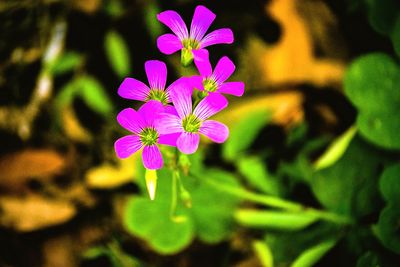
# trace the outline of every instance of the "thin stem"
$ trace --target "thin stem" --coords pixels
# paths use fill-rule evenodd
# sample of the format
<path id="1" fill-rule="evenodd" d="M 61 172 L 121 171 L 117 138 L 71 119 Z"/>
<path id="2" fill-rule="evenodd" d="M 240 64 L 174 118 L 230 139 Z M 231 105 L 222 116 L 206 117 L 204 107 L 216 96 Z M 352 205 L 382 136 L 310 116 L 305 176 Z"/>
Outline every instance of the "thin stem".
<path id="1" fill-rule="evenodd" d="M 312 215 L 322 220 L 329 221 L 338 224 L 350 224 L 354 222 L 351 219 L 337 214 L 308 207 L 304 206 L 301 204 L 293 202 L 276 197 L 263 195 L 248 191 L 248 190 L 241 188 L 234 187 L 217 181 L 212 179 L 205 178 L 201 179 L 208 184 L 216 189 L 243 199 L 248 200 L 253 202 L 271 207 L 282 209 L 286 211 L 293 212 L 300 212 Z"/>
<path id="2" fill-rule="evenodd" d="M 173 221 L 174 219 L 177 206 L 177 175 L 178 171 L 173 171 L 172 182 L 172 187 L 171 200 L 170 217 Z"/>

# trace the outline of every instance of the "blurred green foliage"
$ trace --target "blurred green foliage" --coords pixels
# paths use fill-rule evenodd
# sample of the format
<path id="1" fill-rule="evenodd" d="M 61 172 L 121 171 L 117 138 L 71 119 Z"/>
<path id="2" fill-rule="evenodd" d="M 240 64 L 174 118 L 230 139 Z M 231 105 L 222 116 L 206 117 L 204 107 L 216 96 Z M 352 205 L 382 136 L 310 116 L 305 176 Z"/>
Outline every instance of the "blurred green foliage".
<path id="1" fill-rule="evenodd" d="M 364 55 L 352 61 L 345 75 L 344 84 L 345 95 L 357 110 L 357 118 L 354 125 L 339 137 L 328 139 L 324 136 L 312 136 L 306 122 L 285 132 L 283 144 L 279 151 L 257 144 L 267 126 L 271 126 L 271 114 L 265 111 L 246 114 L 231 129 L 230 137 L 218 152 L 208 147 L 193 156 L 176 158 L 174 149 L 163 151 L 167 166 L 173 166 L 172 170 L 165 168 L 158 172 L 157 194 L 154 201 L 149 200 L 146 191 L 143 166 L 137 182 L 141 192 L 130 196 L 123 214 L 123 222 L 128 233 L 142 240 L 155 252 L 164 255 L 176 254 L 188 248 L 195 239 L 207 244 L 215 244 L 245 233 L 250 241 L 255 254 L 265 266 L 285 266 L 304 267 L 317 265 L 336 253 L 345 253 L 356 259 L 357 267 L 372 266 L 393 266 L 389 259 L 398 257 L 400 253 L 399 223 L 400 219 L 400 168 L 398 164 L 400 145 L 398 136 L 400 131 L 400 68 L 395 54 L 390 55 L 377 52 Z M 57 93 L 55 100 L 56 109 L 60 112 L 79 98 L 94 112 L 105 118 L 114 118 L 115 106 L 101 80 L 88 72 L 86 68 L 86 57 L 76 52 L 66 52 L 47 67 L 54 77 L 69 77 Z M 366 8 L 368 20 L 376 31 L 389 38 L 396 53 L 400 57 L 400 17 L 397 0 L 360 0 Z M 103 48 L 107 62 L 115 75 L 121 79 L 132 72 L 131 51 L 124 38 L 114 26 L 105 32 Z M 114 266 L 137 266 L 137 262 L 122 251 L 118 244 L 91 248 L 83 257 L 90 259 L 107 256 Z M 148 29 L 149 36 L 154 40 L 162 33 L 163 28 L 155 18 L 160 9 L 157 1 L 150 1 L 143 5 L 144 13 L 143 22 Z M 120 16 L 124 10 L 119 1 L 105 1 L 105 11 L 113 18 Z M 216 161 L 211 168 L 208 156 Z M 339 267 L 347 259 L 337 259 Z"/>
<path id="2" fill-rule="evenodd" d="M 105 49 L 106 55 L 110 63 L 112 68 L 119 78 L 123 78 L 127 76 L 130 72 L 131 68 L 130 59 L 130 55 L 129 50 L 125 42 L 121 36 L 115 31 L 109 31 L 105 37 Z"/>

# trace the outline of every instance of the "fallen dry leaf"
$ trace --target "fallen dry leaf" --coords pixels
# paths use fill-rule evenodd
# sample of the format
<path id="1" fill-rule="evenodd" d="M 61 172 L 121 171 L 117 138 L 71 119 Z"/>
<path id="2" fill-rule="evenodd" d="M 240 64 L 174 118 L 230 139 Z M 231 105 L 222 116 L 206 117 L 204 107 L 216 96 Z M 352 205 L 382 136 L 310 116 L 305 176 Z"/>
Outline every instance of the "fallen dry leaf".
<path id="1" fill-rule="evenodd" d="M 22 232 L 28 232 L 63 223 L 71 219 L 76 213 L 76 208 L 70 202 L 47 198 L 39 195 L 35 195 L 31 194 L 23 197 L 11 196 L 4 196 L 0 197 L 0 207 L 1 211 L 0 220 L 0 225 Z"/>
<path id="2" fill-rule="evenodd" d="M 81 125 L 76 116 L 74 109 L 70 106 L 66 106 L 66 107 L 62 109 L 61 114 L 63 129 L 67 137 L 69 137 L 71 140 L 83 143 L 90 143 L 92 139 L 92 137 L 90 133 L 82 126 Z"/>
<path id="3" fill-rule="evenodd" d="M 240 73 L 248 80 L 252 82 L 248 85 L 258 88 L 264 88 L 271 85 L 275 87 L 284 84 L 294 84 L 309 83 L 317 86 L 336 85 L 341 83 L 344 71 L 345 65 L 343 61 L 333 58 L 317 58 L 314 54 L 314 41 L 304 17 L 301 17 L 297 9 L 296 0 L 272 0 L 266 7 L 266 13 L 270 14 L 280 25 L 282 34 L 277 43 L 271 46 L 266 44 L 256 36 L 250 37 L 241 60 L 244 66 L 251 70 L 251 73 Z"/>
<path id="4" fill-rule="evenodd" d="M 270 111 L 272 114 L 272 121 L 277 124 L 281 125 L 285 127 L 290 127 L 299 123 L 303 120 L 303 110 L 302 106 L 303 100 L 303 96 L 300 92 L 292 91 L 290 92 L 277 92 L 273 94 L 256 97 L 252 97 L 244 98 L 239 102 L 229 107 L 229 110 L 225 110 L 217 114 L 214 118 L 223 122 L 229 127 L 235 124 L 246 114 L 259 111 Z M 266 116 L 266 123 L 268 118 Z"/>
<path id="5" fill-rule="evenodd" d="M 98 189 L 110 189 L 115 188 L 127 183 L 132 182 L 137 175 L 137 160 L 140 160 L 140 153 L 136 153 L 128 158 L 123 160 L 117 159 L 115 160 L 119 163 L 117 165 L 113 165 L 110 163 L 105 163 L 97 167 L 92 168 L 87 171 L 85 178 L 86 183 L 89 188 Z"/>
<path id="6" fill-rule="evenodd" d="M 27 181 L 33 178 L 44 180 L 50 180 L 54 175 L 61 174 L 66 165 L 65 158 L 59 153 L 50 149 L 25 149 L 25 150 L 6 155 L 0 158 L 0 187 L 5 188 L 12 191 L 19 190 L 25 186 Z"/>

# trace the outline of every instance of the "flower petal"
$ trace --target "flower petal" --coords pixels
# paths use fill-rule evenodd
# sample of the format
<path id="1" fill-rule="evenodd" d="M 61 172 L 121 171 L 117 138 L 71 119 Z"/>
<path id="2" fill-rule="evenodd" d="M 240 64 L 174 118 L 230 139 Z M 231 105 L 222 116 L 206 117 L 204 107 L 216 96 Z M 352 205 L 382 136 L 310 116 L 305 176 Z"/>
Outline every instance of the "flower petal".
<path id="1" fill-rule="evenodd" d="M 117 120 L 122 127 L 136 134 L 140 133 L 142 129 L 146 127 L 146 125 L 143 119 L 139 113 L 133 109 L 131 108 L 127 108 L 123 110 L 117 115 Z"/>
<path id="2" fill-rule="evenodd" d="M 176 116 L 179 117 L 179 116 L 174 106 L 170 105 L 166 105 L 164 111 L 166 113 L 168 113 Z"/>
<path id="3" fill-rule="evenodd" d="M 162 12 L 157 15 L 157 19 L 172 30 L 177 36 L 180 40 L 182 40 L 188 37 L 188 31 L 186 26 L 183 20 L 180 15 L 176 12 L 171 10 L 167 10 L 167 11 Z"/>
<path id="4" fill-rule="evenodd" d="M 209 52 L 205 49 L 201 49 L 199 50 L 193 50 L 192 52 L 194 56 L 194 62 L 198 70 L 202 77 L 206 78 L 212 75 L 212 68 L 209 59 Z"/>
<path id="5" fill-rule="evenodd" d="M 157 118 L 154 123 L 155 127 L 159 134 L 164 134 L 179 133 L 183 131 L 182 123 L 180 118 L 177 116 L 172 114 L 166 113 L 161 113 Z"/>
<path id="6" fill-rule="evenodd" d="M 167 68 L 165 63 L 161 61 L 155 60 L 150 60 L 145 62 L 145 70 L 148 78 L 149 84 L 151 89 L 155 89 L 164 90 L 166 84 L 167 74 Z"/>
<path id="7" fill-rule="evenodd" d="M 123 137 L 119 139 L 115 142 L 114 147 L 116 153 L 119 158 L 126 158 L 128 157 L 137 151 L 142 147 L 142 143 L 139 136 L 133 135 L 129 135 Z"/>
<path id="8" fill-rule="evenodd" d="M 194 39 L 199 41 L 203 38 L 205 34 L 216 17 L 216 15 L 207 8 L 201 5 L 200 5 L 196 7 L 193 17 L 190 29 L 190 37 Z"/>
<path id="9" fill-rule="evenodd" d="M 158 145 L 153 145 L 149 146 L 144 146 L 142 156 L 143 163 L 144 167 L 151 170 L 158 169 L 162 168 L 163 164 L 162 154 L 157 146 Z"/>
<path id="10" fill-rule="evenodd" d="M 218 93 L 209 93 L 209 95 L 204 98 L 198 105 L 195 109 L 193 113 L 195 115 L 201 120 L 205 120 L 220 111 L 226 107 L 227 107 L 228 103 L 227 99 L 225 97 Z"/>
<path id="11" fill-rule="evenodd" d="M 233 33 L 231 29 L 227 28 L 222 28 L 224 29 L 219 29 L 212 32 L 206 35 L 200 43 L 200 48 L 204 48 L 212 45 L 219 44 L 229 44 L 233 43 L 234 39 Z"/>
<path id="12" fill-rule="evenodd" d="M 221 143 L 225 142 L 229 135 L 229 128 L 225 125 L 217 121 L 212 120 L 208 120 L 203 122 L 200 128 L 199 132 L 210 138 L 213 141 L 217 143 Z"/>
<path id="13" fill-rule="evenodd" d="M 245 87 L 245 84 L 242 82 L 228 82 L 221 84 L 218 88 L 217 92 L 222 93 L 229 94 L 240 97 L 241 96 L 243 95 Z"/>
<path id="14" fill-rule="evenodd" d="M 172 134 L 160 135 L 158 141 L 159 144 L 167 145 L 171 146 L 175 146 L 176 147 L 177 140 L 181 134 L 182 133 L 174 133 Z"/>
<path id="15" fill-rule="evenodd" d="M 183 118 L 190 114 L 192 111 L 192 93 L 193 89 L 191 85 L 190 78 L 184 77 L 183 77 L 176 82 L 170 86 L 168 91 L 170 98 L 173 103 L 176 110 L 181 118 Z"/>
<path id="16" fill-rule="evenodd" d="M 235 69 L 235 65 L 234 64 L 228 57 L 224 56 L 218 62 L 214 70 L 214 71 L 213 75 L 217 83 L 220 84 L 224 83 L 233 73 Z"/>
<path id="17" fill-rule="evenodd" d="M 200 137 L 199 134 L 195 133 L 193 133 L 183 132 L 179 137 L 177 141 L 177 146 L 180 151 L 185 154 L 190 154 L 194 153 L 198 149 Z"/>
<path id="18" fill-rule="evenodd" d="M 163 105 L 160 101 L 155 100 L 151 100 L 146 103 L 142 105 L 138 111 L 138 112 L 143 119 L 145 123 L 146 126 L 154 126 L 154 122 L 157 117 L 158 117 L 160 113 L 164 113 L 165 109 Z"/>
<path id="19" fill-rule="evenodd" d="M 201 91 L 205 90 L 204 89 L 203 83 L 203 79 L 202 76 L 192 76 L 191 78 L 190 76 L 190 81 L 192 89 L 193 88 L 195 88 Z"/>
<path id="20" fill-rule="evenodd" d="M 121 97 L 134 100 L 145 101 L 147 97 L 150 90 L 149 87 L 142 82 L 133 78 L 125 78 L 123 82 L 121 84 L 118 89 L 118 93 Z"/>
<path id="21" fill-rule="evenodd" d="M 174 53 L 178 51 L 183 48 L 182 42 L 180 40 L 176 35 L 170 34 L 165 34 L 158 37 L 157 42 L 157 46 L 160 51 L 165 54 L 169 55 Z"/>

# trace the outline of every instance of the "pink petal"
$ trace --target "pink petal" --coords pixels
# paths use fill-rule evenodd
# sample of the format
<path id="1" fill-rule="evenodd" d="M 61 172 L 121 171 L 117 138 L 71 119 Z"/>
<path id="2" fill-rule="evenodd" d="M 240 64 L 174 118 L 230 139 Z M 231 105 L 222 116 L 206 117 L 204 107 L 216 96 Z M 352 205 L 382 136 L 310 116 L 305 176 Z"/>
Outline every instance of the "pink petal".
<path id="1" fill-rule="evenodd" d="M 190 29 L 190 37 L 196 40 L 200 40 L 202 39 L 212 23 L 216 17 L 216 15 L 208 9 L 205 7 L 201 5 L 200 5 L 196 7 L 192 21 Z"/>
<path id="2" fill-rule="evenodd" d="M 229 134 L 229 130 L 227 126 L 217 121 L 212 120 L 208 120 L 203 122 L 200 128 L 199 132 L 205 135 L 211 139 L 213 141 L 217 143 L 223 143 L 228 138 Z"/>
<path id="3" fill-rule="evenodd" d="M 139 134 L 143 128 L 145 128 L 146 125 L 141 116 L 138 112 L 131 108 L 127 108 L 123 110 L 117 115 L 117 120 L 122 127 L 136 134 Z"/>
<path id="4" fill-rule="evenodd" d="M 179 133 L 183 131 L 182 123 L 180 118 L 177 116 L 172 114 L 166 113 L 161 113 L 157 118 L 154 123 L 155 127 L 159 134 L 164 134 Z"/>
<path id="5" fill-rule="evenodd" d="M 166 84 L 167 74 L 167 68 L 165 63 L 161 61 L 155 60 L 150 60 L 145 62 L 145 70 L 148 78 L 149 84 L 151 89 L 155 89 L 164 90 Z"/>
<path id="6" fill-rule="evenodd" d="M 160 135 L 158 141 L 159 144 L 167 145 L 172 146 L 176 146 L 177 140 L 181 134 L 182 133 L 176 133 L 172 134 Z"/>
<path id="7" fill-rule="evenodd" d="M 167 113 L 174 115 L 178 117 L 179 117 L 179 116 L 175 108 L 176 107 L 174 107 L 171 105 L 166 105 L 164 109 L 164 112 Z"/>
<path id="8" fill-rule="evenodd" d="M 144 146 L 142 157 L 144 167 L 151 170 L 158 169 L 162 168 L 163 164 L 162 154 L 157 146 L 158 145 L 152 145 L 150 146 Z"/>
<path id="9" fill-rule="evenodd" d="M 218 88 L 217 92 L 222 93 L 229 94 L 240 97 L 241 96 L 244 94 L 245 84 L 242 82 L 227 82 L 222 84 L 218 87 Z"/>
<path id="10" fill-rule="evenodd" d="M 190 76 L 190 81 L 192 89 L 193 88 L 195 88 L 201 91 L 205 90 L 204 89 L 203 83 L 203 79 L 202 76 L 192 76 L 191 78 Z"/>
<path id="11" fill-rule="evenodd" d="M 176 12 L 171 10 L 167 10 L 157 15 L 157 19 L 172 30 L 177 36 L 180 40 L 186 39 L 188 36 L 188 31 L 186 26 L 180 15 Z"/>
<path id="12" fill-rule="evenodd" d="M 211 76 L 212 72 L 212 68 L 209 59 L 209 52 L 205 49 L 202 49 L 198 50 L 193 50 L 192 52 L 194 56 L 194 62 L 198 70 L 202 77 L 207 77 Z"/>
<path id="13" fill-rule="evenodd" d="M 140 137 L 135 135 L 130 135 L 122 137 L 115 142 L 114 147 L 116 153 L 119 158 L 126 158 L 128 157 L 137 151 L 142 147 L 142 144 L 140 140 Z"/>
<path id="14" fill-rule="evenodd" d="M 179 82 L 177 82 L 170 86 L 168 91 L 169 93 L 170 98 L 173 103 L 176 110 L 181 118 L 183 118 L 190 114 L 192 111 L 192 89 L 191 85 L 190 78 L 189 78 L 184 77 L 179 79 Z"/>
<path id="15" fill-rule="evenodd" d="M 235 65 L 234 64 L 228 57 L 224 56 L 218 62 L 214 70 L 213 76 L 214 76 L 217 83 L 220 84 L 221 84 L 227 80 L 233 73 L 235 69 Z"/>
<path id="16" fill-rule="evenodd" d="M 195 115 L 201 120 L 205 120 L 220 111 L 226 107 L 227 107 L 228 103 L 227 99 L 225 97 L 218 93 L 209 93 L 209 95 L 204 98 L 198 105 L 195 109 L 193 113 Z"/>
<path id="17" fill-rule="evenodd" d="M 161 113 L 165 111 L 165 109 L 163 105 L 160 101 L 155 100 L 151 100 L 146 103 L 142 105 L 138 111 L 138 112 L 143 119 L 147 127 L 150 126 L 154 126 L 154 122 L 157 117 Z"/>
<path id="18" fill-rule="evenodd" d="M 180 136 L 177 141 L 177 146 L 180 151 L 185 154 L 190 154 L 194 153 L 198 149 L 200 137 L 199 134 L 195 133 L 193 133 L 183 132 Z"/>
<path id="19" fill-rule="evenodd" d="M 178 51 L 183 48 L 182 42 L 180 40 L 176 35 L 170 34 L 165 34 L 158 37 L 157 42 L 157 46 L 160 51 L 165 54 L 169 55 L 174 53 Z"/>
<path id="20" fill-rule="evenodd" d="M 121 97 L 134 100 L 145 101 L 147 97 L 150 90 L 149 87 L 142 82 L 133 78 L 125 78 L 123 82 L 121 84 L 118 89 L 118 93 Z"/>
<path id="21" fill-rule="evenodd" d="M 206 35 L 203 39 L 200 44 L 200 48 L 204 48 L 212 45 L 219 44 L 229 44 L 233 43 L 234 40 L 233 31 L 227 28 L 222 28 L 224 29 L 219 29 L 212 32 Z"/>

